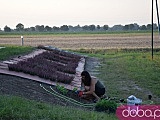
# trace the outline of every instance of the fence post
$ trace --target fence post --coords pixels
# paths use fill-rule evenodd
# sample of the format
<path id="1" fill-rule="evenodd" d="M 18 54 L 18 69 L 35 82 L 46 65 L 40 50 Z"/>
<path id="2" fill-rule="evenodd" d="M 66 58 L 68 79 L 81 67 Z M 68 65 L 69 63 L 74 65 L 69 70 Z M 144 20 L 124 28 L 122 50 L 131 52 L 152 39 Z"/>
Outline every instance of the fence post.
<path id="1" fill-rule="evenodd" d="M 24 43 L 23 39 L 23 36 L 21 36 L 21 43 L 22 47 Z"/>

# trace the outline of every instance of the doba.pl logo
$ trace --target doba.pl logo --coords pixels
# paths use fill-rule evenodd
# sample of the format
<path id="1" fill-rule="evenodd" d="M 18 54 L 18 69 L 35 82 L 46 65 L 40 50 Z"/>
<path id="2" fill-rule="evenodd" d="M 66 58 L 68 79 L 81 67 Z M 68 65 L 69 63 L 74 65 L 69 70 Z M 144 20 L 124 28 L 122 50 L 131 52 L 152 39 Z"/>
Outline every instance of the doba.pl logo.
<path id="1" fill-rule="evenodd" d="M 120 120 L 160 120 L 160 105 L 141 105 L 135 106 L 137 105 L 133 105 L 127 106 L 129 105 L 125 105 L 118 107 L 116 111 L 116 114 L 119 119 Z"/>

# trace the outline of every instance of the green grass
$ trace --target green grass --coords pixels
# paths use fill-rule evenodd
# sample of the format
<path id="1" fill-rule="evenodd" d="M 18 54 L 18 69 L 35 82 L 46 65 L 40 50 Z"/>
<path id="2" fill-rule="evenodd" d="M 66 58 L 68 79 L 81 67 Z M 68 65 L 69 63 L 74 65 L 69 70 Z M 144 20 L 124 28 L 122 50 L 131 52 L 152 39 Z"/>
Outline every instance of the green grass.
<path id="1" fill-rule="evenodd" d="M 132 34 L 130 35 L 135 34 L 149 34 L 152 32 L 149 30 L 147 31 L 99 31 L 101 32 L 97 31 L 90 31 L 74 32 L 70 32 L 66 31 L 65 33 L 65 31 L 57 32 L 0 32 L 0 36 L 2 37 L 6 36 L 5 37 L 10 36 L 14 36 L 29 35 L 61 35 L 59 36 L 64 35 L 79 35 L 77 36 L 82 35 L 88 35 L 103 34 L 109 34 L 107 35 L 112 34 Z M 158 34 L 157 30 L 156 32 L 155 30 L 154 33 Z"/>
<path id="2" fill-rule="evenodd" d="M 15 46 L 11 45 L 13 46 L 7 45 L 0 45 L 0 47 L 5 47 L 5 48 L 0 49 L 0 60 L 5 60 L 11 58 L 9 57 L 17 56 L 18 55 L 27 53 L 32 51 L 34 48 L 26 46 Z"/>
<path id="3" fill-rule="evenodd" d="M 91 111 L 83 110 L 69 107 L 65 107 L 56 105 L 51 105 L 28 100 L 17 97 L 9 96 L 0 96 L 0 119 L 7 120 L 47 120 L 116 120 L 116 117 L 112 114 L 108 114 L 101 112 L 102 113 Z"/>
<path id="4" fill-rule="evenodd" d="M 151 94 L 152 93 L 155 99 L 155 103 L 159 104 L 160 102 L 158 99 L 160 96 L 160 49 L 155 49 L 154 54 L 153 61 L 151 55 L 151 50 L 149 49 L 127 49 L 121 50 L 117 49 L 113 50 L 87 50 L 81 49 L 83 50 L 78 51 L 86 55 L 97 57 L 101 59 L 101 65 L 99 69 L 100 73 L 100 74 L 96 76 L 101 79 L 106 86 L 107 88 L 107 95 L 112 97 L 121 98 L 126 98 L 132 94 L 140 98 L 144 101 L 148 99 L 148 98 L 147 94 Z"/>

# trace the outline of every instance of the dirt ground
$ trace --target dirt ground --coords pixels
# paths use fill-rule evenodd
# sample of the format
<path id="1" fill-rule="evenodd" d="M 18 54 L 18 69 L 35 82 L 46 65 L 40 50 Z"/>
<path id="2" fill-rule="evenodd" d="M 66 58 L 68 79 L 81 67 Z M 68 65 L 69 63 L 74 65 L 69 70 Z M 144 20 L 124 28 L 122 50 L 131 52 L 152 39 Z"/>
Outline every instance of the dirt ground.
<path id="1" fill-rule="evenodd" d="M 79 108 L 85 109 L 81 107 L 72 103 L 68 102 L 65 100 L 59 98 L 53 95 L 48 92 L 47 92 L 39 85 L 42 83 L 31 80 L 18 77 L 6 75 L 4 74 L 0 74 L 0 93 L 1 95 L 16 96 L 22 97 L 30 100 L 34 100 L 40 102 L 52 104 L 65 106 L 69 106 Z M 66 96 L 74 99 L 82 103 L 93 103 L 93 101 L 88 101 L 80 98 L 72 91 L 68 91 L 67 95 Z M 96 64 L 94 63 L 98 61 L 97 60 L 92 58 L 87 58 L 86 61 L 85 69 L 89 71 L 91 71 L 92 70 L 94 65 L 93 66 L 90 64 Z M 41 84 L 48 90 L 51 91 L 50 86 L 50 85 L 45 84 Z M 51 87 L 58 92 L 60 92 L 55 88 L 57 87 L 53 86 Z"/>
<path id="2" fill-rule="evenodd" d="M 108 49 L 115 48 L 113 49 L 130 48 L 151 48 L 151 34 L 147 33 L 132 33 L 128 34 L 88 34 L 80 35 L 82 34 L 74 35 L 50 35 L 24 35 L 24 45 L 30 46 L 34 46 L 35 47 L 39 45 L 45 45 L 54 46 L 58 48 L 65 49 L 82 49 L 80 48 L 87 49 Z M 0 36 L 0 44 L 8 44 L 21 45 L 21 40 L 20 36 L 16 35 L 12 36 L 9 36 L 5 35 L 7 36 Z M 154 34 L 154 48 L 160 47 L 160 39 L 158 35 L 159 34 Z"/>

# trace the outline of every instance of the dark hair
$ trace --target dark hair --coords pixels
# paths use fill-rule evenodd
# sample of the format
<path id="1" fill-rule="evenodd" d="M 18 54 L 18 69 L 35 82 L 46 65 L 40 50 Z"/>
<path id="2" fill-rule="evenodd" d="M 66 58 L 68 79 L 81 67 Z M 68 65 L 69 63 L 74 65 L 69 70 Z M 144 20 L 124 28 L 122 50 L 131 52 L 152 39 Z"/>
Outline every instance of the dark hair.
<path id="1" fill-rule="evenodd" d="M 82 79 L 82 82 L 85 84 L 83 85 L 90 86 L 91 82 L 91 78 L 90 74 L 86 71 L 83 71 L 81 74 L 81 76 L 85 76 L 85 79 Z"/>

